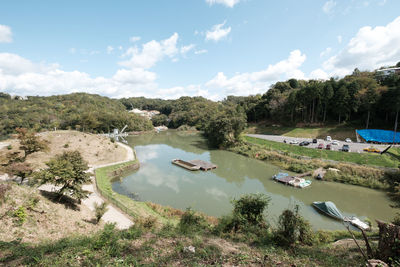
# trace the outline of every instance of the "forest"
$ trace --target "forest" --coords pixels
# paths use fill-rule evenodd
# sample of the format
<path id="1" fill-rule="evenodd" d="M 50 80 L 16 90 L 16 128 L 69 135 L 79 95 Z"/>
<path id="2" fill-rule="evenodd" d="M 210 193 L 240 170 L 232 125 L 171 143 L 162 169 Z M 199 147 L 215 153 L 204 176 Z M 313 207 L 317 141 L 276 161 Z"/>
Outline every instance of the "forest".
<path id="1" fill-rule="evenodd" d="M 165 125 L 172 129 L 185 125 L 192 126 L 204 132 L 213 146 L 225 146 L 234 142 L 248 122 L 263 122 L 294 126 L 298 124 L 311 125 L 344 124 L 360 128 L 393 129 L 400 107 L 400 75 L 396 74 L 384 76 L 377 72 L 361 71 L 355 69 L 352 74 L 341 78 L 332 78 L 328 80 L 301 80 L 291 79 L 273 84 L 268 91 L 263 94 L 244 96 L 227 96 L 224 100 L 216 102 L 200 97 L 183 97 L 174 100 L 152 99 L 138 97 L 115 99 L 83 93 L 45 97 L 29 96 L 26 100 L 0 92 L 0 136 L 13 133 L 17 127 L 24 127 L 37 131 L 49 129 L 73 129 L 97 133 L 108 132 L 114 128 L 122 128 L 126 123 L 129 131 L 151 130 L 153 126 Z M 162 113 L 153 117 L 151 121 L 127 112 L 134 108 L 149 110 L 157 110 Z"/>
<path id="2" fill-rule="evenodd" d="M 92 95 L 84 93 L 76 93 L 65 95 L 60 95 L 47 97 L 33 96 L 29 96 L 25 99 L 12 97 L 5 93 L 0 93 L 0 137 L 14 132 L 17 127 L 30 129 L 36 131 L 55 129 L 71 129 L 97 133 L 108 132 L 116 128 L 120 129 L 126 125 L 130 131 L 150 130 L 153 128 L 151 122 L 144 118 L 134 114 L 128 113 L 120 101 L 97 95 Z"/>

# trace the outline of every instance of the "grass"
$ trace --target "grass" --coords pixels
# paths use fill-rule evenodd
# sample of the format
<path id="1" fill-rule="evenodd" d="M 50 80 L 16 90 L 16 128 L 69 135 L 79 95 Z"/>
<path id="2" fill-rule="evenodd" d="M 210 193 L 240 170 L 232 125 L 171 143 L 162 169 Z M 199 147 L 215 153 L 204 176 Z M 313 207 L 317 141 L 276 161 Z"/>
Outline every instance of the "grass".
<path id="1" fill-rule="evenodd" d="M 23 243 L 18 241 L 6 242 L 0 241 L 0 265 L 11 266 L 30 265 L 47 266 L 192 266 L 228 265 L 233 266 L 358 266 L 363 261 L 355 248 L 336 247 L 326 244 L 321 244 L 309 247 L 303 246 L 297 246 L 287 250 L 271 244 L 253 246 L 248 242 L 236 242 L 209 235 L 184 235 L 180 232 L 178 227 L 168 227 L 158 230 L 147 231 L 140 225 L 136 225 L 127 230 L 117 231 L 114 226 L 106 224 L 102 231 L 91 235 L 73 236 L 56 241 L 51 240 L 37 244 Z M 187 250 L 188 245 L 196 248 L 194 253 Z"/>
<path id="2" fill-rule="evenodd" d="M 325 139 L 325 137 L 329 135 L 334 139 L 340 140 L 344 140 L 347 138 L 356 139 L 355 133 L 355 129 L 353 128 L 343 126 L 321 127 L 284 127 L 280 126 L 278 127 L 268 126 L 261 123 L 256 124 L 251 122 L 246 130 L 245 133 L 263 134 L 282 135 L 291 137 L 314 138 Z"/>
<path id="3" fill-rule="evenodd" d="M 347 162 L 354 163 L 362 165 L 377 166 L 382 167 L 397 168 L 400 162 L 398 158 L 400 153 L 399 148 L 392 148 L 388 151 L 393 154 L 387 154 L 379 155 L 381 154 L 358 153 L 346 153 L 339 151 L 334 151 L 314 149 L 303 147 L 297 145 L 293 145 L 271 141 L 252 137 L 245 136 L 244 138 L 247 142 L 260 145 L 268 149 L 291 153 L 296 155 L 319 159 L 332 160 L 342 162 Z"/>
<path id="4" fill-rule="evenodd" d="M 144 202 L 136 201 L 128 197 L 129 196 L 122 195 L 112 190 L 112 178 L 110 174 L 114 171 L 131 165 L 136 164 L 139 166 L 138 160 L 132 161 L 96 169 L 95 175 L 96 179 L 96 184 L 98 189 L 100 193 L 112 203 L 119 207 L 123 211 L 132 217 L 137 220 L 143 218 L 152 217 L 156 219 L 158 223 L 164 224 L 169 223 L 177 223 L 177 219 L 172 216 L 167 218 L 158 212 L 151 206 Z M 167 206 L 165 209 L 169 209 Z"/>

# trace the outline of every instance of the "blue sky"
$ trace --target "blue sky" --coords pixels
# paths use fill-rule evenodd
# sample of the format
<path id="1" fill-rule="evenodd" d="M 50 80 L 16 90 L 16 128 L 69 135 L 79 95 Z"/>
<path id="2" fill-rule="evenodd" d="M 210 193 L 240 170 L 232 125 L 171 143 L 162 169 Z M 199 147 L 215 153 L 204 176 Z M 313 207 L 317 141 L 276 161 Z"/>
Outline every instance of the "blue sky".
<path id="1" fill-rule="evenodd" d="M 350 73 L 356 67 L 367 70 L 400 62 L 400 0 L 283 0 L 277 1 L 255 0 L 171 0 L 119 1 L 5 1 L 0 2 L 0 91 L 21 95 L 54 95 L 80 91 L 115 97 L 139 96 L 169 98 L 200 95 L 215 100 L 222 99 L 228 95 L 245 95 L 263 93 L 276 81 L 290 78 L 309 79 L 327 79 L 332 76 L 342 76 Z"/>

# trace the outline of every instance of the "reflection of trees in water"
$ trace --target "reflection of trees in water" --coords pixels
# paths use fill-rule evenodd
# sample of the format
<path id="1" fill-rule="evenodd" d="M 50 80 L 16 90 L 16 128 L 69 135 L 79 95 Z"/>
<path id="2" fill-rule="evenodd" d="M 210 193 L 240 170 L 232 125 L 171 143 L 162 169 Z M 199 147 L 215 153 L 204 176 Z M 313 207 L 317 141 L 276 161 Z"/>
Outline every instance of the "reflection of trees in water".
<path id="1" fill-rule="evenodd" d="M 190 153 L 201 154 L 207 152 L 208 146 L 207 148 L 206 140 L 198 133 L 190 133 L 174 131 L 168 130 L 170 131 L 166 131 L 158 133 L 147 133 L 142 135 L 136 136 L 131 136 L 127 138 L 128 142 L 131 146 L 137 146 L 153 144 L 165 144 L 174 148 L 180 149 Z"/>
<path id="2" fill-rule="evenodd" d="M 243 183 L 246 177 L 252 179 L 256 179 L 262 182 L 266 179 L 270 178 L 274 173 L 278 169 L 271 165 L 240 155 L 231 152 L 220 150 L 210 151 L 211 162 L 215 164 L 219 167 L 213 171 L 219 176 L 223 178 L 227 181 L 231 183 Z"/>

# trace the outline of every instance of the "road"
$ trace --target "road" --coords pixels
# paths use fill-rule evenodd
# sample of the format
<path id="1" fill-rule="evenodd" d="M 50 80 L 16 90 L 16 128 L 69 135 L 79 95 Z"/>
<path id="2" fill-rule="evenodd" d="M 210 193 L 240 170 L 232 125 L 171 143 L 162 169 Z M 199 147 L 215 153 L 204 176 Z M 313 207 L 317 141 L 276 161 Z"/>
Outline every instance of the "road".
<path id="1" fill-rule="evenodd" d="M 251 134 L 247 134 L 247 136 L 263 139 L 278 142 L 283 142 L 285 139 L 288 144 L 291 141 L 295 140 L 299 142 L 306 141 L 312 142 L 309 146 L 304 146 L 307 148 L 317 148 L 318 144 L 323 143 L 324 147 L 331 142 L 326 141 L 322 139 L 316 139 L 319 141 L 315 144 L 313 144 L 312 139 L 308 138 L 297 138 L 284 136 L 274 135 Z M 350 152 L 363 153 L 369 153 L 362 150 L 365 148 L 367 148 L 372 146 L 372 144 L 364 143 L 354 143 L 356 142 L 349 143 L 345 143 L 347 142 L 337 140 L 339 144 L 340 145 L 333 145 L 331 146 L 332 150 L 338 151 L 342 148 L 343 144 L 348 144 L 350 148 Z M 387 145 L 377 145 L 373 144 L 374 147 L 377 148 L 382 151 L 383 150 L 389 146 Z M 297 144 L 292 144 L 295 145 L 299 145 Z"/>

